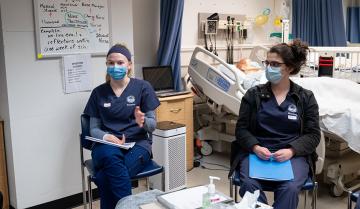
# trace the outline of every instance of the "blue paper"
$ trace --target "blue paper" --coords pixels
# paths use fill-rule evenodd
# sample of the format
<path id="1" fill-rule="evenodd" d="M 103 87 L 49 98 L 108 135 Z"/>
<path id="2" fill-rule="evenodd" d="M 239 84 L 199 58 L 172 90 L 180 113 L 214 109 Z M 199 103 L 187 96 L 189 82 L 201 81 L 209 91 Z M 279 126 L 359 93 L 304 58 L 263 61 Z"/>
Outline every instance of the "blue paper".
<path id="1" fill-rule="evenodd" d="M 254 154 L 250 154 L 249 157 L 249 176 L 252 178 L 264 180 L 275 181 L 282 181 L 293 180 L 294 178 L 291 162 L 292 161 L 288 160 L 284 162 L 278 162 L 274 160 L 263 160 L 259 158 Z"/>

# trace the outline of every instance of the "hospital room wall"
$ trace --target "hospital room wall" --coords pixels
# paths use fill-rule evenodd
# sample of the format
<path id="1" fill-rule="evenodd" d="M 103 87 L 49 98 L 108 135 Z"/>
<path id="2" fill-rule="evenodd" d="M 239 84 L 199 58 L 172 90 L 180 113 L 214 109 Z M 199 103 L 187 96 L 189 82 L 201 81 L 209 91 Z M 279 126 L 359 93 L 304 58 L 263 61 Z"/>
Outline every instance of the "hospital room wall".
<path id="1" fill-rule="evenodd" d="M 133 25 L 135 66 L 135 77 L 142 78 L 142 66 L 155 66 L 157 63 L 157 53 L 158 45 L 160 34 L 160 0 L 133 0 Z"/>
<path id="2" fill-rule="evenodd" d="M 254 18 L 262 13 L 268 7 L 271 11 L 270 17 L 267 23 L 262 26 L 257 26 L 253 27 L 253 37 L 249 37 L 245 43 L 241 45 L 234 39 L 234 61 L 237 62 L 243 57 L 248 57 L 253 46 L 260 45 L 267 45 L 271 44 L 271 40 L 268 38 L 270 33 L 280 29 L 273 26 L 273 21 L 275 17 L 279 12 L 282 0 L 273 0 L 269 1 L 257 0 L 245 0 L 241 1 L 235 0 L 224 0 L 220 1 L 216 0 L 185 0 L 182 27 L 182 38 L 181 43 L 182 47 L 181 52 L 181 57 L 182 77 L 187 73 L 187 69 L 193 50 L 196 45 L 204 46 L 204 44 L 198 42 L 198 13 L 209 13 L 234 14 L 245 15 Z M 219 56 L 226 60 L 226 40 L 218 40 L 217 45 Z"/>
<path id="3" fill-rule="evenodd" d="M 80 115 L 89 96 L 90 92 L 63 94 L 60 58 L 37 60 L 36 56 L 33 8 L 33 0 L 1 0 L 1 30 L 0 49 L 5 51 L 0 51 L 0 115 L 5 121 L 6 148 L 11 206 L 18 208 L 25 208 L 55 200 L 81 192 L 80 158 L 78 133 L 80 132 Z M 141 33 L 134 25 L 137 20 L 134 16 L 143 12 L 140 7 L 135 15 L 133 6 L 139 7 L 139 3 L 131 0 L 110 0 L 110 27 L 113 43 L 126 43 L 131 51 L 143 51 L 144 55 L 134 58 L 141 63 L 146 63 L 144 54 L 149 54 L 153 59 L 157 50 L 144 48 L 135 45 L 140 37 L 134 36 L 135 32 Z M 105 75 L 105 56 L 91 58 L 91 64 L 93 75 L 93 87 L 103 83 Z M 157 17 L 155 14 L 154 19 L 144 19 L 143 24 L 150 28 L 158 26 L 154 22 Z M 146 6 L 150 6 L 147 0 L 142 0 Z M 155 41 L 153 36 L 150 42 Z"/>
<path id="4" fill-rule="evenodd" d="M 8 130 L 10 129 L 9 120 L 10 122 L 9 110 L 7 84 L 5 65 L 4 47 L 3 34 L 3 26 L 2 22 L 1 9 L 0 11 L 0 120 L 7 121 L 4 125 L 4 130 Z M 7 159 L 7 169 L 8 175 L 13 175 L 13 163 L 12 155 L 8 155 L 6 161 Z M 4 131 L 5 139 L 10 138 L 10 132 L 8 131 Z M 11 153 L 12 152 L 12 148 L 10 146 L 6 151 Z M 4 153 L 0 153 L 1 155 Z M 11 181 L 11 179 L 8 180 Z"/>

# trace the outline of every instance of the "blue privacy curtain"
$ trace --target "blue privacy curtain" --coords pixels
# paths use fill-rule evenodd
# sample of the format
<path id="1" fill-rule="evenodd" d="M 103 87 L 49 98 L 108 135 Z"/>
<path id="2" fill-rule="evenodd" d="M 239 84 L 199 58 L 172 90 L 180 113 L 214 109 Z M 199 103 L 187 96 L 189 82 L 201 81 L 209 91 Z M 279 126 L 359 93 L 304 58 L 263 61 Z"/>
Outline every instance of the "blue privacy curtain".
<path id="1" fill-rule="evenodd" d="M 355 7 L 348 7 L 347 10 L 347 17 L 346 26 L 347 40 L 351 42 L 352 43 L 360 43 L 360 8 L 359 6 Z"/>
<path id="2" fill-rule="evenodd" d="M 295 37 L 307 42 L 312 46 L 346 46 L 346 38 L 344 21 L 343 12 L 342 0 L 292 0 L 293 15 L 292 32 Z"/>
<path id="3" fill-rule="evenodd" d="M 173 69 L 174 85 L 177 91 L 181 89 L 181 65 L 180 60 L 181 38 L 181 31 L 183 10 L 184 4 L 184 0 L 161 0 L 160 17 L 160 37 L 159 46 L 157 54 L 158 62 L 159 65 L 171 65 Z"/>

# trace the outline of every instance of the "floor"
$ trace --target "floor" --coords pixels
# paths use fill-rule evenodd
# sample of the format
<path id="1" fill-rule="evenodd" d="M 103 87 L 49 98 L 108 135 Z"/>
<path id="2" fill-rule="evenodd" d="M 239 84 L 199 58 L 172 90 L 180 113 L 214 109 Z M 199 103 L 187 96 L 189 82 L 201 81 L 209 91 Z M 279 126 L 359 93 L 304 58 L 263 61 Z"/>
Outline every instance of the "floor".
<path id="1" fill-rule="evenodd" d="M 202 163 L 200 167 L 194 168 L 187 173 L 187 187 L 209 184 L 208 176 L 216 176 L 221 178 L 221 180 L 216 182 L 216 189 L 225 194 L 229 195 L 229 182 L 227 177 L 228 173 L 229 162 L 229 158 L 228 154 L 219 153 L 215 153 L 211 155 L 201 159 Z M 335 198 L 330 195 L 328 185 L 320 182 L 318 196 L 317 209 L 347 209 L 347 197 L 345 193 L 340 197 Z M 145 186 L 144 182 L 141 182 L 139 188 L 134 189 L 132 193 L 137 193 L 145 190 Z M 304 194 L 301 194 L 298 208 L 304 208 L 303 204 L 304 200 Z M 100 201 L 96 201 L 92 204 L 94 209 L 100 209 L 99 202 Z M 273 197 L 270 191 L 267 195 L 269 202 L 272 203 L 272 199 Z M 82 209 L 83 205 L 75 208 L 76 209 Z M 311 196 L 308 200 L 308 205 L 311 201 Z M 307 208 L 310 208 L 309 204 Z"/>

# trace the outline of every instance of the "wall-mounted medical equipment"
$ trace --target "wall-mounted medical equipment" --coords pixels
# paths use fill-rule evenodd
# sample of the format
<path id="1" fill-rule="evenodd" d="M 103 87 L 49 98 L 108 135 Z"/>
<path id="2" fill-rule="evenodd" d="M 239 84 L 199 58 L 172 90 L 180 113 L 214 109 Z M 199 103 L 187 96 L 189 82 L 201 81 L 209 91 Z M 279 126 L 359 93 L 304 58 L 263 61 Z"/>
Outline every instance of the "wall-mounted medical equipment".
<path id="1" fill-rule="evenodd" d="M 206 18 L 204 32 L 203 31 L 204 36 L 205 48 L 206 49 L 211 52 L 212 52 L 216 55 L 218 55 L 216 47 L 216 37 L 218 26 L 219 17 L 218 13 L 213 13 L 213 14 Z M 213 42 L 214 40 L 214 44 L 213 46 Z M 207 45 L 210 44 L 209 46 Z"/>
<path id="2" fill-rule="evenodd" d="M 199 13 L 198 17 L 199 29 L 198 37 L 200 45 L 204 44 L 206 49 L 218 56 L 216 44 L 218 39 L 222 44 L 224 43 L 226 50 L 226 61 L 231 64 L 234 63 L 233 53 L 234 47 L 234 41 L 239 39 L 238 43 L 243 43 L 239 40 L 245 40 L 248 36 L 247 30 L 248 24 L 245 23 L 246 18 L 245 15 L 226 14 L 210 13 Z"/>

